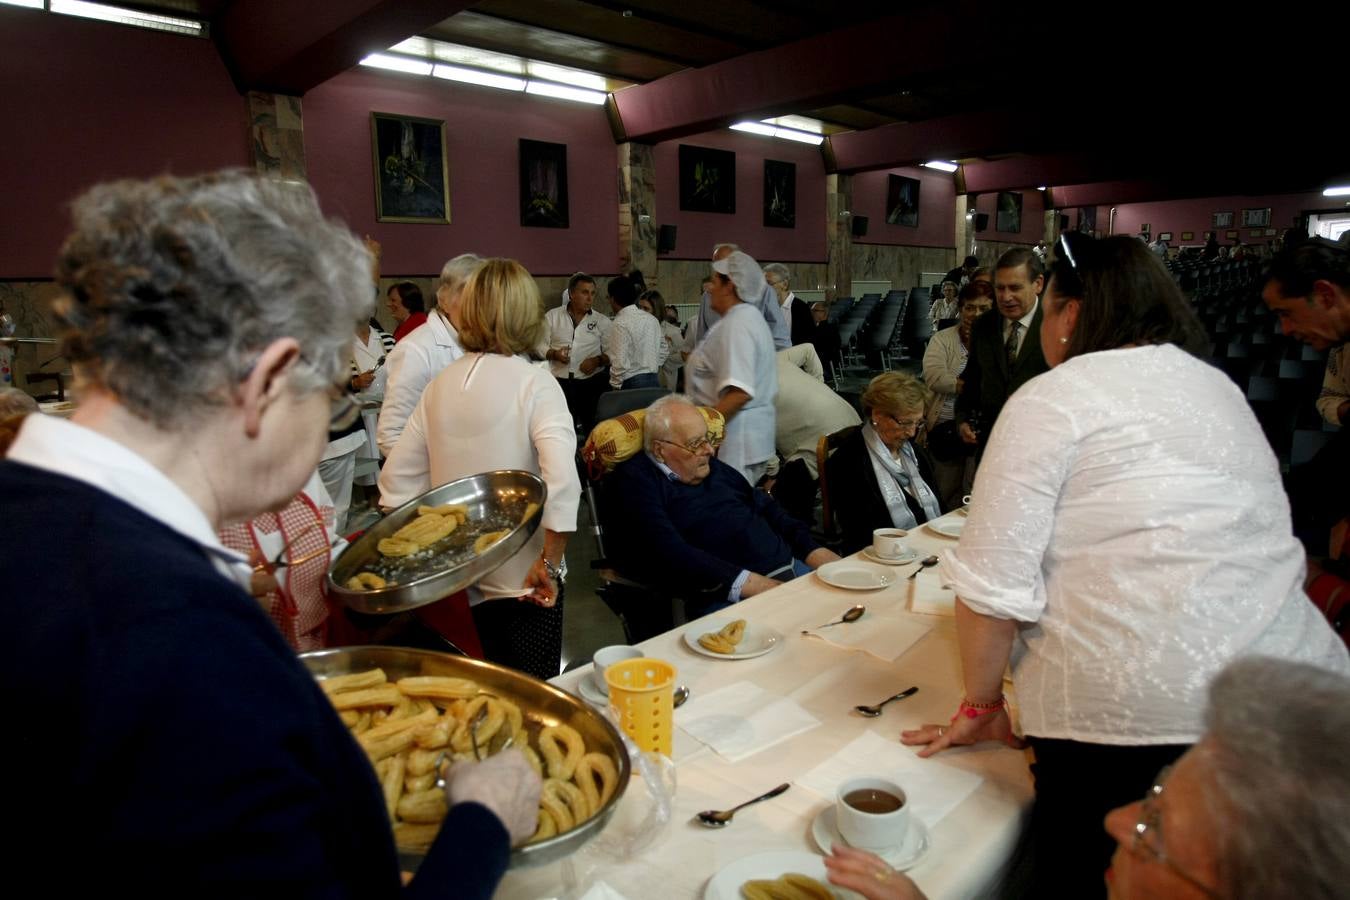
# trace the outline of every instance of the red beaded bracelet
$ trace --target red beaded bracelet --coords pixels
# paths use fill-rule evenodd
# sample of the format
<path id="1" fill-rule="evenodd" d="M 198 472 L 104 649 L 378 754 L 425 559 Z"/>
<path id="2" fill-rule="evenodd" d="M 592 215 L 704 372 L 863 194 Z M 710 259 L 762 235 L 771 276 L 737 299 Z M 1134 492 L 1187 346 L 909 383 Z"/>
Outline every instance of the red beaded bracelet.
<path id="1" fill-rule="evenodd" d="M 1006 706 L 1006 698 L 1001 696 L 998 701 L 991 704 L 982 704 L 972 703 L 964 699 L 959 706 L 957 712 L 952 718 L 953 723 L 959 717 L 963 715 L 968 718 L 975 718 L 1003 710 Z"/>

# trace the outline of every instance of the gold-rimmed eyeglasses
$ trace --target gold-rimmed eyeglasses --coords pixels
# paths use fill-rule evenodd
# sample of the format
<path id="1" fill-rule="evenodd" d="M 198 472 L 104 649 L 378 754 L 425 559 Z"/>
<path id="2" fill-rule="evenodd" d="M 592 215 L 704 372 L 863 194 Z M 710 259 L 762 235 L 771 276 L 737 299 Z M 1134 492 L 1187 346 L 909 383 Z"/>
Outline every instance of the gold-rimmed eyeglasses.
<path id="1" fill-rule="evenodd" d="M 710 432 L 683 444 L 663 439 L 654 439 L 658 443 L 662 443 L 679 447 L 687 452 L 691 454 L 696 454 L 706 447 L 711 450 L 716 448 L 717 441 L 714 435 Z"/>

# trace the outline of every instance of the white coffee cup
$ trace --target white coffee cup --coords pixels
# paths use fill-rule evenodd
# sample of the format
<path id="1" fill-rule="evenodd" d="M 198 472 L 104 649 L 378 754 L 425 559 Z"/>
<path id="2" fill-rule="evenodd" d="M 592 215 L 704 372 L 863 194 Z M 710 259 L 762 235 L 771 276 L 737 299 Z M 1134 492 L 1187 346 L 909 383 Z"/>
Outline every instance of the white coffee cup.
<path id="1" fill-rule="evenodd" d="M 907 534 L 906 530 L 894 528 L 883 528 L 874 530 L 873 535 L 872 551 L 878 557 L 884 559 L 896 559 L 906 555 L 907 548 L 903 541 Z"/>
<path id="2" fill-rule="evenodd" d="M 597 688 L 608 697 L 609 689 L 605 677 L 605 671 L 609 666 L 625 660 L 643 657 L 644 653 L 636 647 L 625 645 L 610 645 L 597 650 L 593 656 L 594 681 Z"/>
<path id="3" fill-rule="evenodd" d="M 842 837 L 853 847 L 875 851 L 883 851 L 904 845 L 910 822 L 910 811 L 907 796 L 901 787 L 889 779 L 874 777 L 860 777 L 846 780 L 836 791 L 836 825 Z"/>

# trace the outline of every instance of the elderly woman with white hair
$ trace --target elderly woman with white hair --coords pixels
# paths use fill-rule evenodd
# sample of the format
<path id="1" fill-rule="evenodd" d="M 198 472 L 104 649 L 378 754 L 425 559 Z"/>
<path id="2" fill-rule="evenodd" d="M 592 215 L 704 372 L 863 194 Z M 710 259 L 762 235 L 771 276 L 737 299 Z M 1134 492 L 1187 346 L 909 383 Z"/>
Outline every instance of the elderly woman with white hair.
<path id="1" fill-rule="evenodd" d="M 712 262 L 711 307 L 720 317 L 689 357 L 686 366 L 686 391 L 696 403 L 718 409 L 727 421 L 725 438 L 718 457 L 743 475 L 753 486 L 764 475 L 769 460 L 775 453 L 775 418 L 774 399 L 778 390 L 774 339 L 759 310 L 745 303 L 745 298 L 758 298 L 766 290 L 764 276 L 757 262 L 743 251 L 736 250 Z"/>
<path id="2" fill-rule="evenodd" d="M 396 345 L 386 361 L 387 381 L 377 427 L 376 439 L 380 452 L 386 457 L 391 453 L 423 391 L 439 372 L 465 354 L 453 323 L 454 310 L 458 306 L 465 280 L 482 263 L 482 258 L 472 253 L 463 253 L 447 261 L 441 271 L 434 310 L 426 317 L 425 327 L 415 329 Z"/>
<path id="3" fill-rule="evenodd" d="M 12 778 L 9 798 L 25 811 L 25 825 L 8 838 L 8 852 L 31 878 L 56 879 L 63 893 L 105 892 L 151 896 L 265 896 L 285 888 L 297 896 L 390 897 L 400 892 L 399 866 L 384 799 L 368 758 L 258 604 L 246 592 L 252 567 L 215 537 L 219 526 L 286 504 L 316 468 L 330 425 L 352 420 L 356 407 L 341 388 L 353 326 L 372 308 L 367 255 L 348 231 L 323 219 L 309 190 L 242 174 L 98 185 L 74 203 L 74 230 L 57 263 L 65 354 L 78 374 L 81 403 L 71 421 L 29 415 L 0 467 L 0 516 L 10 528 L 0 548 L 8 645 L 0 673 L 11 692 L 8 710 L 22 727 L 0 752 L 6 772 L 30 772 L 35 758 L 60 778 Z M 448 816 L 408 894 L 428 894 L 454 883 L 457 896 L 489 897 L 507 863 L 510 836 L 522 841 L 535 827 L 538 783 L 523 755 L 451 771 Z M 88 835 L 74 867 L 66 843 L 51 837 L 69 830 L 73 810 Z"/>

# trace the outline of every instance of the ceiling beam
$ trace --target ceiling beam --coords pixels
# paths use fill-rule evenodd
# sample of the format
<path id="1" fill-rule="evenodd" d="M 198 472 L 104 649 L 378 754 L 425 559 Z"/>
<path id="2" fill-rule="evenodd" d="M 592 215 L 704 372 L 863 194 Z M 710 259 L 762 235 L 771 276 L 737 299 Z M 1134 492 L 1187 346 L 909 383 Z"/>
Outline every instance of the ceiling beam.
<path id="1" fill-rule="evenodd" d="M 472 5 L 472 0 L 325 0 L 321 4 L 305 0 L 234 0 L 213 25 L 212 31 L 220 53 L 241 92 L 258 89 L 297 96 L 358 64 L 362 58 L 415 35 Z"/>

